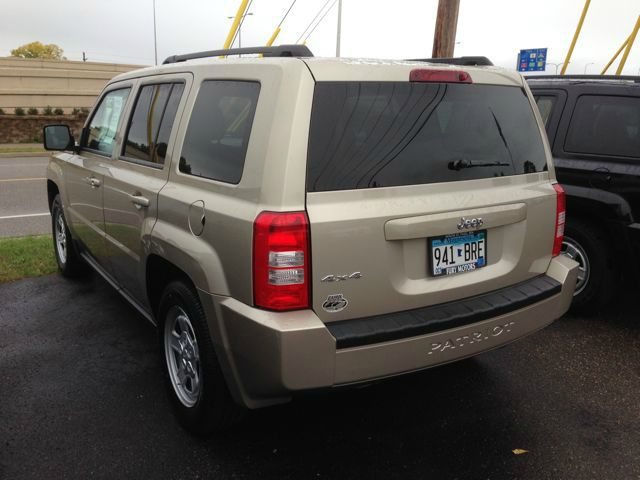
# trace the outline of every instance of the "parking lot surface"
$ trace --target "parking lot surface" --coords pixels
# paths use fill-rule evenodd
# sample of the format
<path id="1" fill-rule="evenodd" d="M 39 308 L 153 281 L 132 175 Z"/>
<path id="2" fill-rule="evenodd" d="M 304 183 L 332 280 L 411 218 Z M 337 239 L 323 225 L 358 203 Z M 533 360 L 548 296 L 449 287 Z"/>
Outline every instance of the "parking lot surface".
<path id="1" fill-rule="evenodd" d="M 0 237 L 7 237 L 51 233 L 51 220 L 48 209 L 46 187 L 46 166 L 48 162 L 48 157 L 40 156 L 38 157 L 8 157 L 0 158 Z"/>
<path id="2" fill-rule="evenodd" d="M 134 312 L 107 284 L 95 276 L 88 281 L 69 281 L 56 275 L 0 285 L 0 479 L 65 478 L 141 478 L 186 479 L 269 478 L 316 479 L 320 478 L 553 479 L 640 479 L 640 321 L 630 299 L 601 315 L 586 318 L 570 315 L 525 340 L 469 360 L 362 388 L 301 397 L 290 404 L 254 412 L 237 429 L 209 440 L 198 440 L 183 432 L 172 417 L 164 390 L 154 329 Z M 513 449 L 522 449 L 528 452 L 515 456 Z"/>

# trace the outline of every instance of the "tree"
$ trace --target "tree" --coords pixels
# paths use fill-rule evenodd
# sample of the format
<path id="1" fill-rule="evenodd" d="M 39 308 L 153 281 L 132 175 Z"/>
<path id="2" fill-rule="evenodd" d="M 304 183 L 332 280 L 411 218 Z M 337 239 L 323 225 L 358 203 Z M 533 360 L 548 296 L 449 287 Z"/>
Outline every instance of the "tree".
<path id="1" fill-rule="evenodd" d="M 63 55 L 63 51 L 58 45 L 52 44 L 45 45 L 38 41 L 36 41 L 21 46 L 15 49 L 11 50 L 11 56 L 31 59 L 35 58 L 44 59 L 64 59 Z"/>

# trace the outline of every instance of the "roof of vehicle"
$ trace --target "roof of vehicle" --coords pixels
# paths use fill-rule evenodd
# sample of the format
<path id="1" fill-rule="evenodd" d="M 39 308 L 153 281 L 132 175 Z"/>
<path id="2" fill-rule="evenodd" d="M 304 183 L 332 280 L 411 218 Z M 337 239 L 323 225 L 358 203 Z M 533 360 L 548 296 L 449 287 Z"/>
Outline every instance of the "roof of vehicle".
<path id="1" fill-rule="evenodd" d="M 493 66 L 465 66 L 434 63 L 417 60 L 392 60 L 359 58 L 283 57 L 229 57 L 225 58 L 215 57 L 208 57 L 144 68 L 121 74 L 113 78 L 110 83 L 152 75 L 200 70 L 222 65 L 252 65 L 257 66 L 274 65 L 283 68 L 291 68 L 295 65 L 301 65 L 303 61 L 312 73 L 316 81 L 407 81 L 411 70 L 419 68 L 442 70 L 461 70 L 469 73 L 474 83 L 501 85 L 522 86 L 523 82 L 522 78 L 517 72 Z"/>
<path id="2" fill-rule="evenodd" d="M 640 76 L 627 76 L 605 75 L 538 75 L 536 76 L 526 76 L 525 78 L 529 83 L 564 84 L 576 85 L 581 84 L 604 85 L 619 85 L 628 86 L 636 84 L 640 86 Z"/>

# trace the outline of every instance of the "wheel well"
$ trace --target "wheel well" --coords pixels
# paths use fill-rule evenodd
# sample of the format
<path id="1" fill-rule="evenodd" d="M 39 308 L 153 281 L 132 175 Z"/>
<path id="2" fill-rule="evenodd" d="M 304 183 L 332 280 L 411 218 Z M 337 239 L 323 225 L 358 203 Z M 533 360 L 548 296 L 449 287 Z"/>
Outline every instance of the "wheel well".
<path id="1" fill-rule="evenodd" d="M 49 209 L 51 212 L 51 207 L 54 199 L 57 194 L 59 194 L 59 190 L 57 185 L 51 180 L 47 180 L 47 187 L 48 203 Z"/>
<path id="2" fill-rule="evenodd" d="M 614 208 L 595 202 L 583 202 L 568 198 L 567 201 L 567 223 L 574 219 L 589 226 L 593 229 L 598 231 L 603 235 L 609 237 L 617 233 L 624 221 Z"/>
<path id="3" fill-rule="evenodd" d="M 167 260 L 157 255 L 150 255 L 147 260 L 146 267 L 146 285 L 148 298 L 153 314 L 156 315 L 162 293 L 165 287 L 171 282 L 175 280 L 182 280 L 193 286 L 193 282 L 185 272 Z"/>

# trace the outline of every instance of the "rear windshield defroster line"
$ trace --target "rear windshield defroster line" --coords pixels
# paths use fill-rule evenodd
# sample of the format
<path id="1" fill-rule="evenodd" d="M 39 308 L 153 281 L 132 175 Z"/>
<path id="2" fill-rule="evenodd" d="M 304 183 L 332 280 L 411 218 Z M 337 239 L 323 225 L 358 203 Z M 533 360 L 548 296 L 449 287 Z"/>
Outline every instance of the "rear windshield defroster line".
<path id="1" fill-rule="evenodd" d="M 546 170 L 546 158 L 541 135 L 530 103 L 524 91 L 517 87 L 472 84 L 468 85 L 401 82 L 317 82 L 314 93 L 308 150 L 307 175 L 307 192 L 398 186 L 456 181 L 531 173 Z"/>

